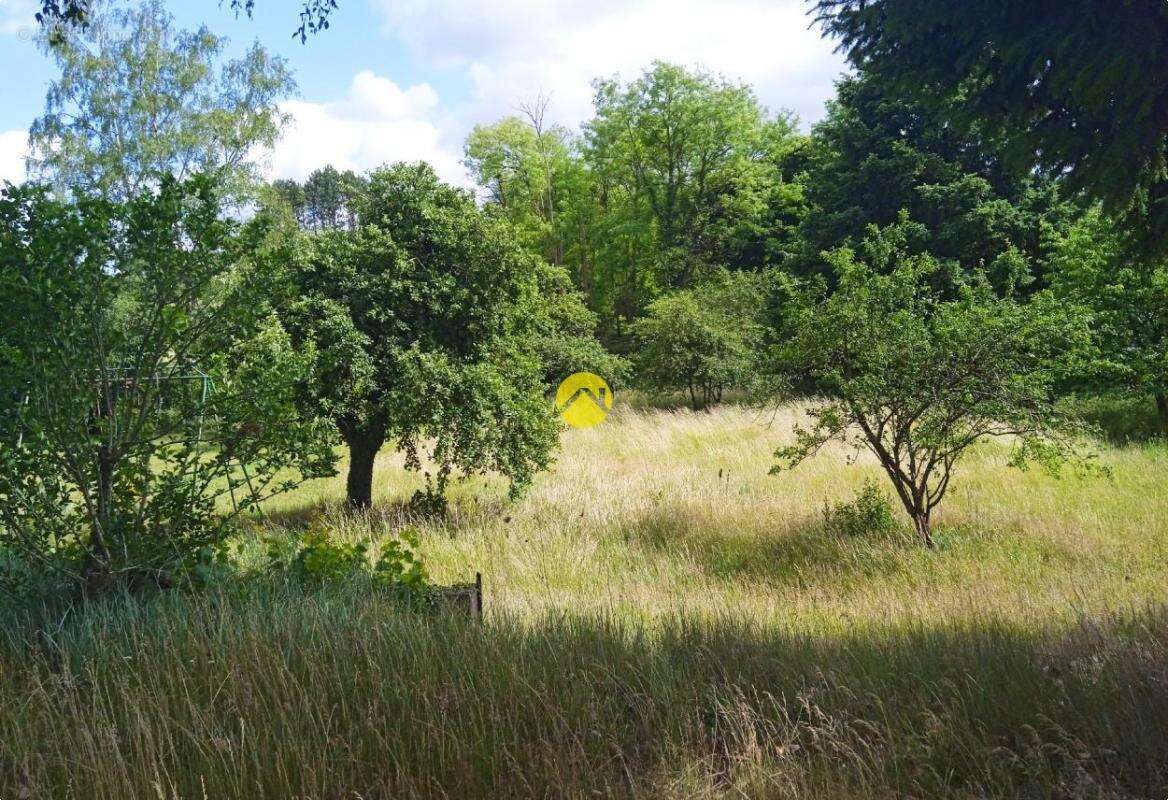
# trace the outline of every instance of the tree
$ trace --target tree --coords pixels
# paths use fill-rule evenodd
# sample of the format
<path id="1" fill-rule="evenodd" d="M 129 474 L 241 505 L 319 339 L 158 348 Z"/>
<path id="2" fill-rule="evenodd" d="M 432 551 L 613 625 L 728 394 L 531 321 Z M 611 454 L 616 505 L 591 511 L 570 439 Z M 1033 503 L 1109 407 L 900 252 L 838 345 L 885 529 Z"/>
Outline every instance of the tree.
<path id="1" fill-rule="evenodd" d="M 170 173 L 181 180 L 197 172 L 213 175 L 230 199 L 245 198 L 258 175 L 254 152 L 274 144 L 285 120 L 276 103 L 296 88 L 285 62 L 254 44 L 242 58 L 218 65 L 227 41 L 211 34 L 205 26 L 195 31 L 179 30 L 160 0 L 148 0 L 138 7 L 90 13 L 86 27 L 70 31 L 51 43 L 44 39 L 45 51 L 61 68 L 61 77 L 50 85 L 44 114 L 32 124 L 30 173 L 63 191 L 100 194 L 126 201 Z"/>
<path id="2" fill-rule="evenodd" d="M 765 300 L 766 276 L 744 273 L 722 272 L 701 285 L 667 294 L 649 304 L 646 315 L 635 323 L 633 329 L 638 346 L 636 363 L 640 380 L 650 390 L 661 392 L 686 391 L 695 411 L 721 400 L 725 389 L 745 386 L 751 374 L 757 349 L 762 341 L 762 317 Z"/>
<path id="3" fill-rule="evenodd" d="M 771 370 L 785 387 L 810 382 L 821 398 L 810 407 L 811 426 L 797 426 L 794 443 L 777 451 L 778 470 L 795 466 L 830 441 L 839 440 L 872 452 L 892 483 L 923 544 L 932 546 L 932 513 L 943 500 L 955 468 L 970 447 L 986 437 L 1010 437 L 1015 444 L 1012 462 L 1020 466 L 1033 459 L 1052 470 L 1073 454 L 1076 425 L 1057 411 L 1053 389 L 1062 372 L 1067 355 L 1087 346 L 1086 321 L 1065 305 L 1041 296 L 1027 303 L 995 295 L 984 276 L 973 275 L 963 281 L 954 297 L 935 288 L 941 262 L 927 254 L 906 255 L 904 224 L 880 231 L 874 229 L 858 255 L 847 247 L 834 251 L 829 258 L 838 275 L 838 288 L 829 293 L 822 281 L 788 282 L 775 342 L 770 351 Z"/>
<path id="4" fill-rule="evenodd" d="M 94 0 L 41 0 L 41 9 L 36 14 L 37 23 L 45 26 L 82 27 L 88 24 L 94 5 Z M 339 8 L 337 0 L 304 0 L 299 15 L 300 25 L 293 31 L 293 36 L 300 39 L 303 44 L 310 35 L 314 35 L 329 28 L 331 13 Z M 255 0 L 230 0 L 229 6 L 238 14 L 241 10 L 250 17 L 254 14 Z"/>
<path id="5" fill-rule="evenodd" d="M 842 79 L 825 120 L 816 126 L 804 183 L 808 207 L 801 226 L 802 254 L 791 263 L 796 273 L 830 275 L 830 266 L 820 253 L 846 245 L 857 247 L 871 225 L 882 227 L 895 224 L 904 211 L 915 224 L 911 245 L 914 252 L 929 252 L 958 275 L 984 271 L 999 294 L 1030 293 L 1041 287 L 1052 250 L 1052 241 L 1078 214 L 1076 206 L 1061 198 L 1056 182 L 1028 175 L 1019 177 L 1004 169 L 998 156 L 998 143 L 975 130 L 960 131 L 945 123 L 949 112 L 887 93 L 880 83 L 862 75 Z"/>
<path id="6" fill-rule="evenodd" d="M 566 232 L 557 220 L 555 210 L 561 198 L 567 203 L 566 195 L 571 181 L 569 173 L 574 169 L 571 152 L 572 138 L 565 128 L 544 124 L 546 102 L 541 101 L 530 108 L 531 120 L 509 117 L 489 126 L 477 125 L 468 136 L 464 148 L 464 164 L 485 192 L 486 204 L 509 220 L 522 237 L 524 245 L 555 265 L 563 264 Z"/>
<path id="7" fill-rule="evenodd" d="M 1161 81 L 1148 78 L 1168 73 L 1168 20 L 1162 0 L 1089 0 L 1006 3 L 996 0 L 938 3 L 927 0 L 815 0 L 820 20 L 860 71 L 878 81 L 885 95 L 945 109 L 950 122 L 964 129 L 976 126 L 1004 143 L 1004 152 L 1020 174 L 1035 164 L 1050 175 L 1065 177 L 1071 190 L 1084 190 L 1124 218 L 1130 233 L 1162 253 L 1168 240 L 1168 91 Z"/>
<path id="8" fill-rule="evenodd" d="M 542 367 L 543 382 L 549 387 L 554 387 L 570 374 L 585 371 L 600 375 L 613 387 L 617 387 L 628 377 L 629 365 L 626 359 L 608 352 L 596 337 L 598 318 L 585 304 L 582 296 L 565 270 L 545 262 L 536 264 L 537 299 L 530 311 L 530 341 Z"/>
<path id="9" fill-rule="evenodd" d="M 542 368 L 531 341 L 538 294 L 539 261 L 517 245 L 508 226 L 481 213 L 470 194 L 443 184 L 426 164 L 399 165 L 374 171 L 359 205 L 357 227 L 326 230 L 305 238 L 283 313 L 301 348 L 314 353 L 314 371 L 303 390 L 310 409 L 334 420 L 351 453 L 347 489 L 350 505 L 361 509 L 371 505 L 374 456 L 387 440 L 394 440 L 412 468 L 420 468 L 426 444 L 438 470 L 426 490 L 441 495 L 452 472 L 498 471 L 511 479 L 514 492 L 523 488 L 549 461 L 558 428 L 543 395 Z"/>
<path id="10" fill-rule="evenodd" d="M 365 188 L 365 180 L 351 171 L 341 172 L 330 165 L 312 172 L 302 185 L 291 179 L 276 180 L 272 187 L 279 199 L 289 207 L 302 229 L 316 232 L 341 228 L 353 229 L 357 224 L 357 206 Z"/>
<path id="11" fill-rule="evenodd" d="M 692 72 L 665 62 L 656 62 L 641 77 L 624 87 L 615 78 L 596 82 L 595 117 L 585 127 L 588 160 L 601 180 L 620 190 L 641 213 L 643 224 L 652 226 L 656 247 L 662 253 L 654 267 L 661 285 L 677 289 L 688 285 L 711 259 L 704 258 L 712 235 L 711 212 L 739 183 L 751 180 L 755 170 L 763 169 L 768 122 L 764 110 L 748 87 L 734 84 L 704 72 Z M 790 131 L 794 126 L 790 119 L 782 117 L 775 123 Z"/>
<path id="12" fill-rule="evenodd" d="M 1116 387 L 1137 394 L 1150 395 L 1155 401 L 1161 433 L 1168 438 L 1168 265 L 1163 257 L 1150 258 L 1135 255 L 1124 233 L 1097 207 L 1089 213 L 1059 240 L 1052 262 L 1050 290 L 1060 301 L 1079 305 L 1091 313 L 1094 342 L 1093 358 L 1088 359 L 1077 377 L 1097 386 Z"/>
<path id="13" fill-rule="evenodd" d="M 7 188 L 0 201 L 0 546 L 43 571 L 49 568 L 70 581 L 98 585 L 173 569 L 225 535 L 232 517 L 305 478 L 333 474 L 328 430 L 295 409 L 295 386 L 307 369 L 306 359 L 294 352 L 268 301 L 280 266 L 264 226 L 256 222 L 243 231 L 222 217 L 211 178 L 198 176 L 183 182 L 168 178 L 124 204 L 88 197 L 69 203 L 53 199 L 40 187 Z"/>

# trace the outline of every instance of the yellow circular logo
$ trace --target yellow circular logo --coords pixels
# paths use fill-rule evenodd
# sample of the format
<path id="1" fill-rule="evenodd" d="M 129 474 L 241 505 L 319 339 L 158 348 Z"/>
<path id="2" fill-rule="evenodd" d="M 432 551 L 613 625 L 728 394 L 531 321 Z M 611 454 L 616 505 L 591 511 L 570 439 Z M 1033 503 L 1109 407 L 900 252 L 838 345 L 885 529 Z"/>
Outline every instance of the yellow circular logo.
<path id="1" fill-rule="evenodd" d="M 613 403 L 613 391 L 601 377 L 589 372 L 577 372 L 567 377 L 558 387 L 555 400 L 555 408 L 567 424 L 579 428 L 587 428 L 598 424 L 604 420 Z"/>

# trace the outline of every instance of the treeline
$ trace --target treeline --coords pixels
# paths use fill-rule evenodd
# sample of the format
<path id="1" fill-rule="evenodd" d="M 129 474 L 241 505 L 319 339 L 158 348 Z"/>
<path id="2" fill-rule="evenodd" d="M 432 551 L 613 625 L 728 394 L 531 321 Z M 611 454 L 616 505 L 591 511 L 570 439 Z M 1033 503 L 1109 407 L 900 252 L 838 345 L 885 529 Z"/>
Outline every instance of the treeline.
<path id="1" fill-rule="evenodd" d="M 768 113 L 749 87 L 703 71 L 657 62 L 627 85 L 613 79 L 596 82 L 595 114 L 577 133 L 546 122 L 547 102 L 524 107 L 524 114 L 474 128 L 465 145 L 465 160 L 488 212 L 509 220 L 526 249 L 567 270 L 599 321 L 599 336 L 610 350 L 632 356 L 642 385 L 689 392 L 697 406 L 718 398 L 725 388 L 744 385 L 752 370 L 744 354 L 758 347 L 776 274 L 835 287 L 840 278 L 831 253 L 842 248 L 868 253 L 885 230 L 898 229 L 903 256 L 927 255 L 939 263 L 937 281 L 951 295 L 965 281 L 985 281 L 996 297 L 1026 300 L 1044 294 L 1081 308 L 1091 318 L 1092 344 L 1062 381 L 1063 387 L 1131 394 L 1155 400 L 1161 433 L 1168 433 L 1168 301 L 1165 264 L 1058 178 L 1009 166 L 1000 136 L 953 124 L 963 98 L 925 104 L 897 94 L 863 72 L 841 79 L 824 119 L 805 134 L 790 113 Z"/>

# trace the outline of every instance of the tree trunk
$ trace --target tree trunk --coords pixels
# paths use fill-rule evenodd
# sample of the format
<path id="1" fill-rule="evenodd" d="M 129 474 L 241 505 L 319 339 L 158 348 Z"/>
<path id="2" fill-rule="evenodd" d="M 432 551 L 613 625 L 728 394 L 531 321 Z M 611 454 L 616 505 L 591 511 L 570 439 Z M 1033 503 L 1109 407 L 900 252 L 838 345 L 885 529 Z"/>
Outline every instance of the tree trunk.
<path id="1" fill-rule="evenodd" d="M 345 438 L 350 450 L 350 462 L 347 478 L 347 498 L 350 508 L 361 510 L 370 508 L 372 504 L 372 483 L 375 458 L 384 442 L 384 434 L 364 434 Z"/>
<path id="2" fill-rule="evenodd" d="M 913 512 L 912 517 L 915 529 L 923 544 L 931 550 L 934 546 L 934 542 L 931 533 L 930 516 L 928 511 L 918 510 Z"/>
<path id="3" fill-rule="evenodd" d="M 114 504 L 114 475 L 115 459 L 108 446 L 100 445 L 96 451 L 97 476 L 96 520 L 92 527 L 90 545 L 90 557 L 93 561 L 107 566 L 109 560 L 108 545 L 109 536 L 112 530 L 115 513 Z"/>
<path id="4" fill-rule="evenodd" d="M 1168 438 L 1168 394 L 1162 391 L 1155 392 L 1155 401 L 1157 410 L 1160 434 Z"/>

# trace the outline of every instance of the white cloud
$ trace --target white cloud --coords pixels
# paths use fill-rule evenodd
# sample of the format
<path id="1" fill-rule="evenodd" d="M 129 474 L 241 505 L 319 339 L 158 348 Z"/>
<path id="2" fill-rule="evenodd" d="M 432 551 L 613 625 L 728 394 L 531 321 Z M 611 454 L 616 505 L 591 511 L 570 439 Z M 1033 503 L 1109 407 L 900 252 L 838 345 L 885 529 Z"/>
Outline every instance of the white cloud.
<path id="1" fill-rule="evenodd" d="M 31 36 L 35 27 L 35 14 L 40 10 L 37 4 L 32 0 L 0 0 L 0 35 L 20 35 Z"/>
<path id="2" fill-rule="evenodd" d="M 629 80 L 656 59 L 697 66 L 752 84 L 767 107 L 793 109 L 807 123 L 822 118 L 824 102 L 834 94 L 833 82 L 844 69 L 844 61 L 812 25 L 805 0 L 600 0 L 585 4 L 574 0 L 373 0 L 385 21 L 385 30 L 405 43 L 417 57 L 436 66 L 463 71 L 472 87 L 473 100 L 462 113 L 464 123 L 493 119 L 511 112 L 518 103 L 542 93 L 552 95 L 552 112 L 558 121 L 574 126 L 590 116 L 593 78 L 618 74 Z"/>
<path id="3" fill-rule="evenodd" d="M 468 179 L 459 161 L 458 150 L 445 147 L 439 116 L 441 112 L 438 95 L 428 84 L 422 84 L 403 89 L 390 79 L 365 70 L 355 76 L 345 97 L 339 101 L 324 103 L 295 100 L 283 103 L 281 109 L 292 116 L 289 128 L 268 158 L 270 177 L 303 179 L 315 169 L 331 164 L 339 169 L 367 170 L 387 163 L 423 160 L 429 162 L 444 180 L 467 185 Z"/>
<path id="4" fill-rule="evenodd" d="M 28 152 L 27 132 L 22 130 L 13 130 L 0 133 L 0 182 L 7 180 L 14 182 L 24 181 L 26 175 L 25 158 Z"/>

